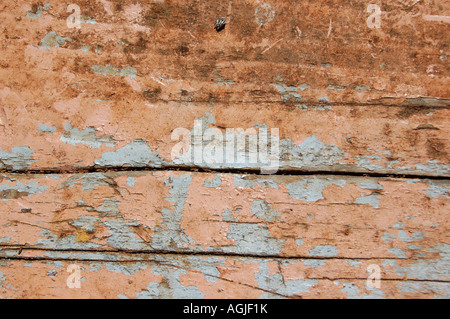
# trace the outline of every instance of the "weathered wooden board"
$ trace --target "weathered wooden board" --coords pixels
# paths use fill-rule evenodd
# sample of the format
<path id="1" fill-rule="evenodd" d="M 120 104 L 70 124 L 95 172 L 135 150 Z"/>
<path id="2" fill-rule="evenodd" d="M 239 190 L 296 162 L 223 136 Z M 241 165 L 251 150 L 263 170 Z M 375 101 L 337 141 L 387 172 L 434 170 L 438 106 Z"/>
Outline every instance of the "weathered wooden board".
<path id="1" fill-rule="evenodd" d="M 74 170 L 83 168 L 132 167 L 148 168 L 167 167 L 205 167 L 215 169 L 258 169 L 272 165 L 279 170 L 355 172 L 433 176 L 450 176 L 449 156 L 450 134 L 448 122 L 450 109 L 441 109 L 403 117 L 399 113 L 408 112 L 407 108 L 349 106 L 335 107 L 329 110 L 290 110 L 280 104 L 270 105 L 270 113 L 266 104 L 258 104 L 226 106 L 222 104 L 207 105 L 183 104 L 177 102 L 159 103 L 151 110 L 142 102 L 130 104 L 134 111 L 124 115 L 122 108 L 117 109 L 109 102 L 101 102 L 83 99 L 73 105 L 66 103 L 62 112 L 55 112 L 51 109 L 38 110 L 28 113 L 24 104 L 16 93 L 9 90 L 2 108 L 7 113 L 8 124 L 0 128 L 5 137 L 0 142 L 0 168 L 14 170 Z M 252 129 L 257 135 L 268 129 L 278 128 L 279 132 L 278 147 L 269 146 L 267 154 L 274 154 L 274 160 L 264 161 L 259 158 L 252 163 L 248 157 L 252 154 L 259 155 L 248 147 L 241 152 L 246 156 L 242 161 L 237 158 L 238 151 L 236 134 L 232 135 L 234 145 L 225 139 L 227 130 L 235 128 Z M 199 162 L 193 158 L 195 121 L 203 124 L 197 132 L 206 137 L 206 128 L 217 128 L 222 136 L 216 135 L 215 140 L 221 143 L 218 147 L 224 154 L 218 160 L 207 162 L 203 157 Z M 181 137 L 171 135 L 179 127 L 189 132 L 189 151 L 181 150 L 174 156 L 170 153 L 183 141 Z M 199 145 L 200 152 L 205 152 L 211 141 L 205 137 Z M 76 120 L 67 119 L 67 112 L 72 112 Z M 233 151 L 230 158 L 227 149 L 230 145 Z M 179 117 L 172 116 L 182 112 Z M 28 129 L 23 131 L 24 124 Z"/>
<path id="2" fill-rule="evenodd" d="M 402 260 L 374 260 L 332 259 L 328 260 L 306 259 L 270 259 L 226 256 L 160 255 L 101 253 L 30 251 L 24 251 L 19 259 L 13 257 L 7 260 L 0 260 L 0 296 L 7 298 L 35 298 L 39 296 L 49 298 L 241 298 L 436 298 L 448 298 L 450 287 L 448 280 L 448 274 L 437 266 L 433 271 L 424 271 L 423 262 L 412 263 Z M 380 288 L 370 286 L 367 281 L 368 271 L 374 265 L 379 265 L 381 272 Z M 80 288 L 70 288 L 75 268 L 79 269 Z M 6 255 L 5 251 L 0 251 L 0 257 Z"/>
<path id="3" fill-rule="evenodd" d="M 338 176 L 272 176 L 216 174 L 164 171 L 152 172 L 131 172 L 66 175 L 4 175 L 0 187 L 2 202 L 0 214 L 0 236 L 2 245 L 49 249 L 63 249 L 183 252 L 208 252 L 258 256 L 372 258 L 439 258 L 437 254 L 448 244 L 449 181 L 408 180 Z"/>
<path id="4" fill-rule="evenodd" d="M 435 176 L 449 176 L 449 104 L 446 23 L 423 18 L 436 12 L 425 4 L 384 4 L 383 22 L 390 28 L 369 29 L 366 24 L 365 1 L 339 3 L 268 1 L 264 11 L 253 1 L 210 2 L 206 1 L 159 3 L 124 2 L 116 6 L 109 2 L 79 2 L 83 15 L 81 29 L 67 28 L 65 3 L 31 8 L 27 1 L 4 3 L 0 15 L 11 28 L 2 29 L 3 38 L 0 87 L 0 169 L 20 170 L 65 169 L 99 166 L 172 167 L 259 168 L 262 164 L 228 162 L 194 165 L 192 159 L 173 159 L 170 154 L 176 143 L 170 135 L 177 127 L 192 130 L 196 119 L 204 118 L 205 127 L 228 128 L 278 128 L 280 133 L 279 168 L 287 170 L 365 172 Z M 216 32 L 212 26 L 218 15 L 229 17 L 229 22 L 223 32 Z M 259 15 L 273 11 L 273 22 Z M 437 0 L 444 13 L 449 4 Z M 332 32 L 327 38 L 331 18 Z"/>
<path id="5" fill-rule="evenodd" d="M 450 178 L 450 110 L 448 29 L 450 2 L 441 0 L 430 1 L 400 0 L 381 4 L 380 28 L 369 28 L 368 1 L 285 1 L 265 0 L 195 1 L 73 0 L 81 9 L 80 28 L 69 28 L 67 3 L 18 0 L 0 3 L 0 246 L 0 298 L 446 298 L 450 298 L 449 216 Z M 204 137 L 214 127 L 222 134 L 228 129 L 253 130 L 260 140 L 263 129 L 277 129 L 269 143 L 270 164 L 261 160 L 264 144 L 253 150 L 250 135 L 243 146 L 195 139 L 194 132 Z M 81 288 L 70 288 L 67 281 L 72 266 L 81 267 Z M 212 145 L 224 150 L 223 158 L 194 157 Z M 380 267 L 380 288 L 373 288 L 367 280 L 374 267 Z M 182 148 L 172 134 L 181 129 L 192 139 Z M 217 32 L 213 25 L 219 17 L 227 18 L 224 30 Z M 259 169 L 271 167 L 269 176 Z M 245 160 L 237 158 L 238 148 Z"/>

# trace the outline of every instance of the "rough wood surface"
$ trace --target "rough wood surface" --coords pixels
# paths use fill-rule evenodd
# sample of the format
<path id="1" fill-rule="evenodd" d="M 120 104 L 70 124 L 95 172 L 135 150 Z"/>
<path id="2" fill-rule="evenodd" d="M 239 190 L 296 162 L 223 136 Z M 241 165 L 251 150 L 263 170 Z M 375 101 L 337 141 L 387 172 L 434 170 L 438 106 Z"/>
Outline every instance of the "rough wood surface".
<path id="1" fill-rule="evenodd" d="M 37 276 L 41 295 L 73 297 L 218 297 L 369 297 L 448 297 L 449 282 L 448 217 L 450 183 L 430 180 L 329 176 L 264 176 L 157 171 L 147 172 L 98 173 L 69 175 L 5 175 L 0 186 L 2 197 L 0 240 L 0 257 L 6 260 L 0 269 L 5 287 L 19 287 L 5 291 L 5 297 L 34 296 L 26 287 L 35 283 L 20 284 L 32 276 Z M 83 292 L 72 292 L 66 287 L 53 288 L 69 275 L 64 272 L 68 265 L 74 263 L 85 269 L 87 274 Z M 365 289 L 368 265 L 378 265 L 382 270 L 382 290 Z M 97 285 L 106 275 L 109 282 L 120 280 L 140 283 L 114 287 Z M 7 271 L 13 267 L 21 268 L 21 277 L 17 279 Z"/>
<path id="2" fill-rule="evenodd" d="M 264 0 L 195 1 L 73 0 L 81 8 L 80 28 L 69 28 L 67 2 L 44 3 L 18 0 L 0 2 L 0 283 L 0 298 L 450 298 L 449 218 L 450 194 L 450 105 L 448 49 L 449 1 L 397 0 L 381 4 L 381 28 L 368 28 L 368 1 L 284 1 Z M 245 160 L 194 160 L 195 146 L 205 150 L 211 141 L 193 139 L 197 122 L 201 135 L 216 127 L 223 134 L 228 129 L 279 130 L 279 134 L 267 144 L 277 146 L 275 170 L 267 175 L 259 170 L 265 163 L 248 161 L 262 148 L 241 147 Z M 191 149 L 173 153 L 179 140 L 171 137 L 179 128 L 189 133 Z M 67 282 L 75 265 L 81 271 L 81 288 L 71 288 Z M 219 17 L 227 18 L 225 28 L 218 33 L 213 26 Z M 373 287 L 367 279 L 380 269 L 379 287 Z M 231 147 L 231 154 L 237 153 L 238 145 Z"/>

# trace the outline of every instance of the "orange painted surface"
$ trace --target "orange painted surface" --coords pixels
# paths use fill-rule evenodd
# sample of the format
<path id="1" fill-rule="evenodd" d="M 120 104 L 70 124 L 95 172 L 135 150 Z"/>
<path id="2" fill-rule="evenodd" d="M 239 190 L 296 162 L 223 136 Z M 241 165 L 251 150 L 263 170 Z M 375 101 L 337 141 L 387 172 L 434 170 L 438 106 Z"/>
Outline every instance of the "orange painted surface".
<path id="1" fill-rule="evenodd" d="M 416 1 L 395 1 L 381 4 L 380 26 L 368 10 L 367 1 L 209 1 L 72 1 L 80 8 L 79 27 L 72 28 L 73 17 L 65 2 L 38 3 L 22 0 L 0 3 L 0 197 L 0 298 L 445 298 L 449 298 L 449 201 L 450 197 L 448 31 L 449 3 L 439 0 L 430 5 Z M 216 31 L 213 24 L 221 17 L 226 18 L 225 28 Z M 272 167 L 267 175 L 263 167 Z"/>

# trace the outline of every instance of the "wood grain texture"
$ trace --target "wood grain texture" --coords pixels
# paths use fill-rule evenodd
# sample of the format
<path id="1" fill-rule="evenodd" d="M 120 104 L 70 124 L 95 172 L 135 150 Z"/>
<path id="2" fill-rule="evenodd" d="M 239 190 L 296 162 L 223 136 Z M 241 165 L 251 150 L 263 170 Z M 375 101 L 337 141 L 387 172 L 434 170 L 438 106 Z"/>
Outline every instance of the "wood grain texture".
<path id="1" fill-rule="evenodd" d="M 450 284 L 442 278 L 442 273 L 436 272 L 433 276 L 417 279 L 414 269 L 415 265 L 401 260 L 376 260 L 382 270 L 382 278 L 379 289 L 367 285 L 368 268 L 374 261 L 346 259 L 319 260 L 313 259 L 271 259 L 263 258 L 172 255 L 118 254 L 67 252 L 52 253 L 45 251 L 24 252 L 22 259 L 11 258 L 6 261 L 0 261 L 0 271 L 2 283 L 0 293 L 6 298 L 32 298 L 38 296 L 44 296 L 48 298 L 232 298 L 376 298 L 448 298 Z M 80 268 L 81 284 L 80 288 L 68 288 L 67 281 L 71 273 L 67 271 L 70 265 L 75 265 Z M 20 270 L 20 276 L 16 275 Z"/>
<path id="2" fill-rule="evenodd" d="M 274 297 L 337 298 L 351 297 L 360 298 L 449 298 L 448 213 L 449 182 L 429 180 L 331 176 L 264 176 L 157 171 L 148 172 L 97 173 L 69 175 L 4 175 L 0 187 L 2 198 L 0 235 L 4 297 L 31 297 L 36 296 L 78 298 L 148 297 L 209 298 L 231 297 L 238 298 Z M 65 270 L 70 263 L 82 267 L 85 278 L 82 283 L 83 289 L 69 289 L 65 283 L 69 275 Z M 382 268 L 381 289 L 367 288 L 368 268 L 371 264 Z M 14 277 L 10 269 L 21 269 L 19 278 Z M 29 284 L 40 288 L 39 293 L 29 290 Z"/>
<path id="3" fill-rule="evenodd" d="M 450 199 L 450 112 L 448 26 L 450 2 L 441 0 L 426 1 L 398 0 L 381 4 L 381 28 L 368 28 L 368 1 L 286 1 L 264 0 L 197 1 L 73 0 L 81 9 L 81 27 L 68 28 L 67 3 L 18 0 L 0 3 L 0 225 L 0 298 L 450 298 L 449 213 Z M 217 140 L 195 140 L 194 134 L 240 128 L 258 133 L 276 128 L 280 133 L 267 144 L 279 147 L 271 157 L 276 170 L 264 175 L 261 145 L 254 150 L 249 143 L 228 149 Z M 202 153 L 212 144 L 224 148 L 224 159 L 193 158 L 197 146 Z M 72 289 L 67 283 L 72 265 L 81 271 L 81 287 Z M 186 147 L 172 154 L 181 139 L 171 137 L 180 128 L 191 138 Z M 368 279 L 375 266 L 380 270 L 380 287 L 370 286 Z M 213 26 L 219 17 L 227 18 L 225 28 L 218 33 Z M 239 148 L 245 160 L 225 158 L 230 152 L 236 156 Z M 249 161 L 256 154 L 258 162 Z"/>

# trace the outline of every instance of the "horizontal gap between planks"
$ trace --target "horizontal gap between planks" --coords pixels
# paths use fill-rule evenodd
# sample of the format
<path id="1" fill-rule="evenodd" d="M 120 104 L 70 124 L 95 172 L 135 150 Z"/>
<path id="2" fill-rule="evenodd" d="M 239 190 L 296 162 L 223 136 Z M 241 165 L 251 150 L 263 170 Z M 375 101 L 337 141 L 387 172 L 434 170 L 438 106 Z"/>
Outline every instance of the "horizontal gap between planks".
<path id="1" fill-rule="evenodd" d="M 450 99 L 440 98 L 431 98 L 437 101 L 435 104 L 427 102 L 429 105 L 424 105 L 413 101 L 417 99 L 408 99 L 401 101 L 403 102 L 393 104 L 380 102 L 384 99 L 389 100 L 401 99 L 399 98 L 385 98 L 379 98 L 372 102 L 333 102 L 319 103 L 315 101 L 286 102 L 270 100 L 246 100 L 230 101 L 217 98 L 213 100 L 196 100 L 184 101 L 180 99 L 156 99 L 152 104 L 164 103 L 162 104 L 170 103 L 191 104 L 195 103 L 200 104 L 210 104 L 211 102 L 221 104 L 274 104 L 283 105 L 289 107 L 294 107 L 298 104 L 305 104 L 309 107 L 322 107 L 326 106 L 337 107 L 376 107 L 409 108 L 417 108 L 421 110 L 430 110 L 428 111 L 444 109 L 450 109 Z M 269 91 L 265 91 L 264 94 L 273 94 Z M 109 101 L 114 101 L 113 99 Z"/>
<path id="2" fill-rule="evenodd" d="M 255 254 L 233 253 L 213 251 L 190 251 L 158 250 L 138 250 L 116 249 L 107 250 L 105 249 L 56 249 L 37 247 L 32 247 L 25 245 L 16 245 L 0 244 L 0 251 L 18 251 L 17 256 L 0 256 L 0 259 L 33 259 L 38 258 L 43 260 L 56 258 L 50 257 L 31 256 L 29 257 L 20 255 L 26 250 L 31 251 L 61 253 L 76 253 L 95 254 L 99 253 L 107 255 L 127 255 L 131 256 L 136 255 L 143 255 L 152 256 L 161 255 L 184 256 L 203 256 L 226 257 L 261 259 L 266 259 L 293 260 L 297 259 L 302 260 L 428 260 L 423 258 L 414 258 L 384 257 L 358 257 L 358 258 L 338 256 L 331 257 L 311 256 L 290 256 L 263 254 Z M 146 261 L 142 259 L 137 259 L 135 260 L 125 260 L 124 262 L 128 261 L 133 262 Z M 117 260 L 103 260 L 114 262 L 123 261 Z M 58 258 L 62 260 L 70 260 L 72 259 Z M 94 258 L 92 259 L 85 259 L 87 260 L 99 260 Z M 76 260 L 83 260 L 81 259 L 73 258 Z"/>
<path id="3" fill-rule="evenodd" d="M 298 169 L 280 169 L 276 172 L 271 174 L 261 174 L 259 169 L 207 168 L 194 166 L 190 167 L 182 166 L 174 166 L 154 167 L 150 166 L 142 167 L 124 167 L 120 166 L 110 167 L 101 167 L 94 166 L 88 167 L 44 169 L 13 170 L 7 169 L 0 169 L 0 174 L 13 174 L 36 175 L 65 174 L 111 173 L 118 172 L 136 172 L 169 171 L 176 171 L 190 173 L 215 173 L 241 175 L 257 175 L 262 177 L 267 176 L 310 176 L 314 175 L 319 176 L 352 176 L 361 177 L 384 178 L 413 179 L 450 180 L 450 176 L 441 176 L 401 173 L 387 173 L 367 172 L 345 171 L 329 171 L 323 170 L 309 171 L 305 171 Z"/>

